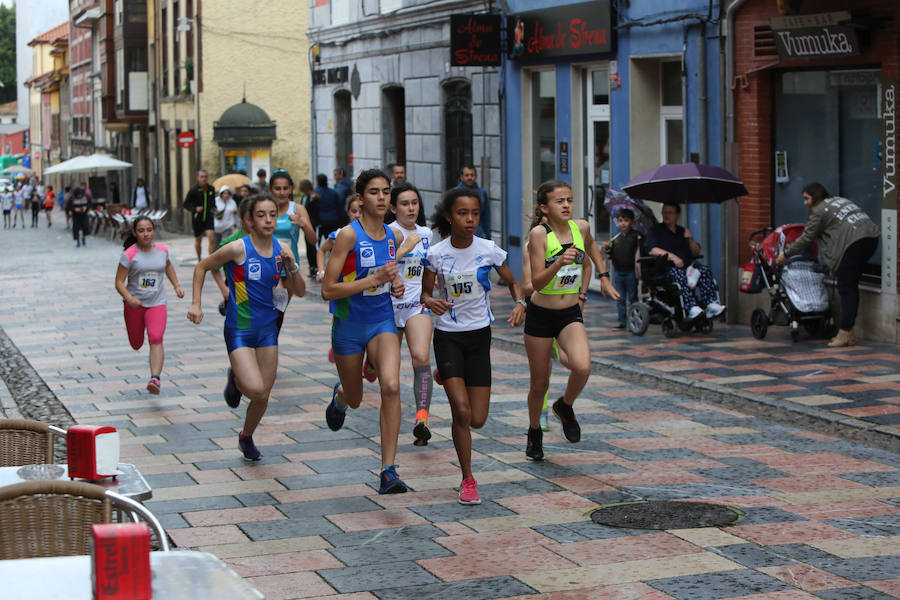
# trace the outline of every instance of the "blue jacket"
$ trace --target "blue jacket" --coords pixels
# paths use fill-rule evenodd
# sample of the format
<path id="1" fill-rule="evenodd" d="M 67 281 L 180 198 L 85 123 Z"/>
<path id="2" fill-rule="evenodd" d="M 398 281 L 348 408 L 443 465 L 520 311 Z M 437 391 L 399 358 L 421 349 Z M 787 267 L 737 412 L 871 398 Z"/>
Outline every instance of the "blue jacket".
<path id="1" fill-rule="evenodd" d="M 480 237 L 491 239 L 490 209 L 487 191 L 476 183 L 472 189 L 476 189 L 479 192 L 481 200 L 481 215 L 479 225 L 476 231 L 476 235 Z M 462 188 L 466 187 L 462 181 L 460 181 L 456 188 Z"/>
<path id="2" fill-rule="evenodd" d="M 322 223 L 335 223 L 341 221 L 342 217 L 344 213 L 343 200 L 333 188 L 326 187 L 316 187 L 315 190 L 319 197 L 319 221 Z"/>

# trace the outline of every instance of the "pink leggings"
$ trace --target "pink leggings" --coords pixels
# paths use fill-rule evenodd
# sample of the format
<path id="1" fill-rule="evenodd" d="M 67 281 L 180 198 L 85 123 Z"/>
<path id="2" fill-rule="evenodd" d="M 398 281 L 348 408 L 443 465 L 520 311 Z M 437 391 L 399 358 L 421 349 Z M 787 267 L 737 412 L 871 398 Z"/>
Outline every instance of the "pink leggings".
<path id="1" fill-rule="evenodd" d="M 147 330 L 147 338 L 150 345 L 162 344 L 167 320 L 167 309 L 165 305 L 161 305 L 147 308 L 142 306 L 134 308 L 124 303 L 124 318 L 130 344 L 134 350 L 140 349 L 144 341 L 144 331 Z"/>

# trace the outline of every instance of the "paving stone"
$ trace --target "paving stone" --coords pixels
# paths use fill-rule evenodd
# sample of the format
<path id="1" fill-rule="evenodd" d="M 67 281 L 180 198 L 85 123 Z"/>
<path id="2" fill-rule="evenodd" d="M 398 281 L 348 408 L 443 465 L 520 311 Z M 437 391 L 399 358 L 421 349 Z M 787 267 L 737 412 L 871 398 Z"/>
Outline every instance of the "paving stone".
<path id="1" fill-rule="evenodd" d="M 497 504 L 483 499 L 482 504 L 473 506 L 459 504 L 459 502 L 413 507 L 409 509 L 432 522 L 438 522 L 455 521 L 464 519 L 483 518 L 502 516 L 512 516 L 516 513 Z"/>
<path id="2" fill-rule="evenodd" d="M 816 591 L 816 595 L 824 600 L 895 600 L 897 596 L 888 595 L 868 587 L 853 587 L 833 590 Z"/>
<path id="3" fill-rule="evenodd" d="M 381 543 L 401 546 L 411 540 L 431 539 L 437 537 L 442 537 L 446 534 L 440 529 L 432 525 L 419 525 L 387 529 L 362 531 L 323 535 L 326 541 L 336 547 L 367 545 Z"/>
<path id="4" fill-rule="evenodd" d="M 853 481 L 874 487 L 893 487 L 900 486 L 900 470 L 895 471 L 862 473 L 845 473 L 840 475 L 840 477 Z"/>
<path id="5" fill-rule="evenodd" d="M 143 475 L 152 489 L 195 484 L 198 483 L 186 473 L 180 472 L 178 473 L 171 473 L 151 474 Z"/>
<path id="6" fill-rule="evenodd" d="M 247 523 L 239 524 L 240 529 L 253 541 L 269 540 L 311 536 L 340 532 L 341 530 L 326 519 L 319 517 L 312 517 L 308 518 L 293 518 L 286 520 L 281 520 Z"/>
<path id="7" fill-rule="evenodd" d="M 339 472 L 311 475 L 304 475 L 292 477 L 285 477 L 277 478 L 277 480 L 289 489 L 302 489 L 326 487 L 331 486 L 361 483 L 366 484 L 377 480 L 377 476 L 368 471 L 362 470 L 345 470 Z M 354 459 L 345 459 L 348 467 L 354 467 Z"/>
<path id="8" fill-rule="evenodd" d="M 242 505 L 249 507 L 254 506 L 275 505 L 279 504 L 277 500 L 267 493 L 250 493 L 246 494 L 238 494 L 234 496 Z"/>
<path id="9" fill-rule="evenodd" d="M 379 457 L 369 456 L 361 456 L 352 458 L 352 463 L 346 458 L 323 459 L 319 460 L 303 461 L 306 465 L 315 471 L 320 474 L 340 473 L 347 471 L 348 466 L 352 466 L 354 470 L 380 470 L 381 465 L 381 461 Z"/>
<path id="10" fill-rule="evenodd" d="M 855 582 L 860 582 L 898 578 L 898 565 L 900 565 L 900 555 L 844 559 L 833 557 L 807 561 L 816 567 Z"/>
<path id="11" fill-rule="evenodd" d="M 223 460 L 197 462 L 193 463 L 196 468 L 200 470 L 215 470 L 246 467 L 252 464 L 266 465 L 286 463 L 287 459 L 280 455 L 274 453 L 267 449 L 260 447 L 263 455 L 260 461 L 252 463 L 245 461 L 235 447 L 234 457 Z"/>
<path id="12" fill-rule="evenodd" d="M 740 509 L 745 515 L 736 523 L 740 525 L 766 523 L 776 523 L 783 522 L 804 521 L 809 520 L 801 516 L 783 509 L 775 507 L 745 507 Z"/>
<path id="13" fill-rule="evenodd" d="M 406 538 L 402 544 L 391 541 L 379 541 L 369 544 L 334 548 L 329 551 L 346 565 L 355 566 L 371 565 L 406 561 L 416 561 L 428 558 L 451 556 L 452 552 L 428 539 Z"/>
<path id="14" fill-rule="evenodd" d="M 417 598 L 421 586 L 438 582 L 440 581 L 413 561 L 402 561 L 393 563 L 381 563 L 377 569 L 370 566 L 351 567 L 340 569 L 326 569 L 318 571 L 319 575 L 330 585 L 341 593 L 348 593 L 364 591 L 374 591 L 393 587 L 402 582 L 403 587 L 415 593 Z"/>
<path id="15" fill-rule="evenodd" d="M 317 501 L 310 501 L 286 504 L 280 504 L 279 509 L 290 518 L 306 518 L 318 516 L 369 511 L 382 509 L 382 507 L 369 499 L 364 497 L 349 497 L 347 498 L 339 498 Z"/>
<path id="16" fill-rule="evenodd" d="M 826 523 L 865 537 L 896 536 L 900 535 L 900 515 L 879 515 L 881 516 L 870 517 L 864 520 L 858 519 L 837 519 L 825 520 Z M 898 547 L 898 554 L 900 554 L 900 547 Z M 900 571 L 900 565 L 898 565 L 898 571 Z"/>
<path id="17" fill-rule="evenodd" d="M 233 496 L 214 496 L 207 497 L 178 500 L 154 501 L 152 500 L 144 502 L 145 506 L 156 515 L 171 513 L 180 513 L 207 510 L 239 508 L 243 505 Z"/>
<path id="18" fill-rule="evenodd" d="M 755 569 L 762 567 L 781 565 L 795 563 L 793 559 L 777 553 L 772 550 L 762 546 L 747 543 L 749 544 L 736 544 L 714 547 L 713 551 L 743 566 Z"/>
<path id="19" fill-rule="evenodd" d="M 679 600 L 711 600 L 734 597 L 735 591 L 739 590 L 741 595 L 762 594 L 791 589 L 791 587 L 777 579 L 750 569 L 710 573 L 652 580 L 648 581 L 649 585 L 666 593 Z"/>

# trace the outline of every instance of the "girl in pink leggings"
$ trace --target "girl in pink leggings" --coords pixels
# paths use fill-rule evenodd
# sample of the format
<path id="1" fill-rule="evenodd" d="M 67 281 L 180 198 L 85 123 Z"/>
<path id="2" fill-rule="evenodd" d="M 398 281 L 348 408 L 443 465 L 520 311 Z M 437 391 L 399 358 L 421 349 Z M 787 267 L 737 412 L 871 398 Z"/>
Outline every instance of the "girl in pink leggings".
<path id="1" fill-rule="evenodd" d="M 154 229 L 152 221 L 146 217 L 139 217 L 132 223 L 132 234 L 125 240 L 125 249 L 120 258 L 116 276 L 115 287 L 124 300 L 124 318 L 130 344 L 135 351 L 143 346 L 145 330 L 150 347 L 150 378 L 146 389 L 152 394 L 160 394 L 160 375 L 164 360 L 163 337 L 165 331 L 167 315 L 165 289 L 163 283 L 163 273 L 169 279 L 178 297 L 183 299 L 184 293 L 179 284 L 175 270 L 168 257 L 168 250 L 164 245 L 153 243 Z"/>

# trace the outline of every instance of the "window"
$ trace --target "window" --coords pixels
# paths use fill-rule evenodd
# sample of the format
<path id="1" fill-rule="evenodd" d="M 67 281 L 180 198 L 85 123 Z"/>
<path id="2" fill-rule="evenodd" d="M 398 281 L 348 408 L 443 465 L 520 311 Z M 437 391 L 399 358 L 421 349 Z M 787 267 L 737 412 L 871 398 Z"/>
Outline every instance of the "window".
<path id="1" fill-rule="evenodd" d="M 334 96 L 334 108 L 335 158 L 336 162 L 335 167 L 341 167 L 349 169 L 352 165 L 353 148 L 352 143 L 352 127 L 351 94 L 346 90 L 338 90 Z"/>
<path id="2" fill-rule="evenodd" d="M 683 142 L 683 108 L 681 63 L 674 61 L 660 62 L 660 152 L 662 164 L 684 163 Z"/>
<path id="3" fill-rule="evenodd" d="M 449 189 L 457 186 L 463 165 L 473 164 L 473 129 L 471 109 L 471 87 L 468 81 L 458 80 L 449 82 L 444 85 L 444 112 L 445 158 L 446 169 L 445 178 L 445 188 Z"/>
<path id="4" fill-rule="evenodd" d="M 811 182 L 821 182 L 831 194 L 847 197 L 857 204 L 878 224 L 881 219 L 883 152 L 882 139 L 880 71 L 876 69 L 858 70 L 812 70 L 780 72 L 775 75 L 774 150 L 785 154 L 787 173 L 780 173 L 777 181 L 773 175 L 773 225 L 807 221 L 807 210 L 802 201 L 802 189 Z M 880 244 L 864 273 L 864 278 L 877 280 L 881 273 L 882 248 Z"/>
<path id="5" fill-rule="evenodd" d="M 537 188 L 541 182 L 556 178 L 556 118 L 555 111 L 556 89 L 556 71 L 540 71 L 533 74 L 532 82 L 532 161 L 533 189 Z"/>
<path id="6" fill-rule="evenodd" d="M 383 164 L 387 165 L 395 163 L 406 164 L 406 152 L 405 143 L 406 139 L 405 124 L 405 93 L 404 88 L 397 86 L 384 87 L 382 94 L 382 144 Z"/>

